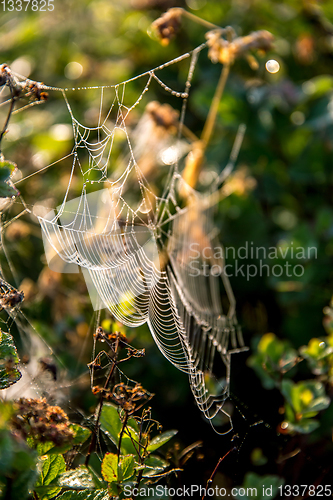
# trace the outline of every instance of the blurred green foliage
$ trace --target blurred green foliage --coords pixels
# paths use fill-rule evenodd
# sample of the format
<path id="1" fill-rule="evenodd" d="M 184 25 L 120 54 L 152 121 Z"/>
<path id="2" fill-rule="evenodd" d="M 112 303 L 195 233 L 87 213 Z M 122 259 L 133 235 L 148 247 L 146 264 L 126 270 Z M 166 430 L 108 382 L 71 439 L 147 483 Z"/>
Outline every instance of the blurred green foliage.
<path id="1" fill-rule="evenodd" d="M 0 389 L 5 389 L 16 383 L 21 377 L 21 373 L 17 367 L 19 362 L 17 351 L 12 335 L 9 334 L 0 330 Z"/>
<path id="2" fill-rule="evenodd" d="M 231 25 L 240 36 L 259 29 L 269 30 L 275 37 L 274 51 L 258 59 L 258 70 L 251 69 L 245 60 L 236 61 L 220 106 L 214 135 L 208 150 L 199 189 L 205 190 L 208 180 L 226 166 L 239 123 L 248 125 L 237 166 L 236 190 L 218 204 L 216 217 L 224 247 L 239 249 L 245 246 L 282 249 L 274 259 L 248 254 L 238 264 L 253 265 L 267 264 L 265 271 L 247 279 L 240 275 L 230 278 L 237 302 L 238 316 L 248 345 L 253 337 L 252 351 L 247 364 L 244 355 L 234 357 L 231 372 L 232 389 L 237 397 L 231 398 L 235 431 L 241 438 L 238 452 L 223 461 L 223 472 L 217 472 L 214 480 L 219 485 L 264 483 L 265 475 L 272 475 L 271 483 L 302 484 L 327 480 L 332 472 L 332 403 L 332 350 L 333 312 L 328 305 L 333 292 L 333 210 L 332 206 L 333 98 L 333 3 L 328 1 L 294 0 L 189 0 L 177 3 L 203 18 L 222 26 Z M 52 12 L 1 12 L 0 43 L 1 63 L 7 63 L 20 74 L 56 87 L 78 87 L 118 83 L 190 50 L 204 41 L 205 29 L 185 20 L 177 37 L 166 47 L 161 47 L 150 31 L 151 22 L 167 8 L 176 5 L 170 0 L 129 0 L 121 2 L 102 0 L 60 0 Z M 79 275 L 58 275 L 47 268 L 37 219 L 29 213 L 15 220 L 23 206 L 17 201 L 2 216 L 2 242 L 6 252 L 1 264 L 5 278 L 25 294 L 23 312 L 57 355 L 61 380 L 71 386 L 70 405 L 74 420 L 82 421 L 81 412 L 88 414 L 94 411 L 96 400 L 89 390 L 89 380 L 84 378 L 92 350 L 91 320 L 93 313 L 86 295 L 85 285 Z M 198 440 L 203 440 L 202 454 L 193 453 L 179 477 L 186 485 L 194 481 L 204 485 L 219 459 L 231 447 L 224 437 L 217 437 L 194 408 L 185 377 L 162 359 L 146 328 L 125 333 L 148 352 L 143 363 L 136 359 L 128 364 L 128 374 L 156 394 L 153 407 L 158 417 L 169 428 L 178 428 L 180 444 L 185 447 Z M 0 189 L 11 190 L 9 161 L 16 163 L 24 178 L 70 152 L 71 141 L 54 133 L 56 124 L 70 125 L 70 118 L 61 96 L 50 92 L 49 101 L 14 115 L 2 148 L 7 162 L 0 165 Z M 22 498 L 37 478 L 32 472 L 37 460 L 36 452 L 14 438 L 6 427 L 6 411 L 3 407 L 0 417 L 0 456 L 6 456 L 0 469 L 22 479 L 16 498 Z M 203 50 L 196 68 L 185 123 L 195 134 L 200 135 L 219 76 L 220 67 L 211 63 Z M 30 209 L 41 199 L 53 207 L 61 201 L 67 185 L 71 163 L 66 161 L 17 186 Z M 87 118 L 98 111 L 99 100 L 89 92 L 77 91 L 70 98 L 77 119 Z M 144 104 L 152 100 L 174 104 L 174 100 L 157 85 L 151 87 Z M 163 75 L 171 86 L 183 81 L 187 68 L 168 68 Z M 61 498 L 105 498 L 104 486 L 94 497 L 87 493 L 63 493 Z M 19 347 L 26 350 L 23 321 L 18 328 L 11 326 Z M 264 68 L 268 58 L 278 61 L 281 70 L 272 75 Z M 181 451 L 176 447 L 169 449 L 175 466 L 182 465 Z M 285 267 L 286 261 L 294 269 L 301 264 L 304 274 L 290 276 Z M 135 99 L 143 89 L 134 82 L 127 95 Z M 317 249 L 298 258 L 290 248 Z M 251 461 L 252 451 L 259 448 L 265 460 Z M 273 268 L 277 265 L 284 267 L 281 275 L 274 277 Z M 236 259 L 231 253 L 227 261 L 235 267 Z M 83 72 L 78 76 L 74 62 L 80 64 Z M 38 372 L 39 381 L 48 374 Z M 266 425 L 254 425 L 263 420 Z"/>

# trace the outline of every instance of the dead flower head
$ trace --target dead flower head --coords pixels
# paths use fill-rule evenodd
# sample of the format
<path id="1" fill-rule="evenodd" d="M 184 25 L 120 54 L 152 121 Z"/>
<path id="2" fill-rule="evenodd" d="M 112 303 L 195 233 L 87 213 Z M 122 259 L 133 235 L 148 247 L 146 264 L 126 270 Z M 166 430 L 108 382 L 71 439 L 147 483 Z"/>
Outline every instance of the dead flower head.
<path id="1" fill-rule="evenodd" d="M 148 401 L 151 399 L 152 395 L 137 382 L 133 388 L 133 386 L 125 385 L 124 383 L 120 383 L 115 385 L 112 392 L 112 399 L 124 410 L 130 414 L 134 413 L 138 409 Z"/>
<path id="2" fill-rule="evenodd" d="M 5 85 L 9 87 L 12 95 L 12 97 L 18 98 L 22 95 L 29 97 L 31 101 L 46 101 L 48 97 L 48 93 L 45 91 L 43 83 L 27 79 L 23 81 L 19 81 L 17 77 L 13 74 L 10 68 L 5 63 L 0 66 L 0 87 Z"/>
<path id="3" fill-rule="evenodd" d="M 155 20 L 152 24 L 152 28 L 157 34 L 160 40 L 161 44 L 165 46 L 169 44 L 170 40 L 175 36 L 181 24 L 182 8 L 171 8 L 159 18 Z"/>
<path id="4" fill-rule="evenodd" d="M 179 113 L 176 109 L 175 111 L 169 104 L 161 104 L 157 101 L 152 101 L 147 104 L 145 111 L 148 115 L 153 121 L 157 127 L 161 127 L 166 130 L 173 134 L 177 133 Z"/>
<path id="5" fill-rule="evenodd" d="M 73 432 L 69 426 L 69 421 L 65 412 L 58 406 L 49 406 L 44 399 L 34 399 L 20 398 L 16 403 L 16 411 L 11 420 L 11 426 L 16 433 L 25 439 L 29 437 L 38 442 L 42 442 L 51 441 L 57 446 L 67 443 L 73 438 Z"/>
<path id="6" fill-rule="evenodd" d="M 118 340 L 120 347 L 124 347 L 122 346 L 127 343 L 127 339 L 125 335 L 121 332 L 120 331 L 110 332 L 105 332 L 105 330 L 100 326 L 98 327 L 97 327 L 96 331 L 93 335 L 96 339 L 102 342 L 114 342 Z"/>
<path id="7" fill-rule="evenodd" d="M 40 101 L 46 101 L 48 98 L 48 93 L 44 91 L 43 87 L 43 83 L 40 82 L 30 81 L 29 82 L 26 89 L 26 96 L 31 98 L 29 99 L 33 100 Z"/>
<path id="8" fill-rule="evenodd" d="M 263 30 L 253 32 L 246 36 L 242 37 L 238 37 L 231 41 L 222 38 L 221 34 L 221 30 L 212 30 L 207 33 L 206 36 L 209 49 L 208 55 L 212 62 L 230 65 L 233 64 L 238 57 L 246 57 L 249 51 L 254 50 L 266 52 L 271 49 L 274 37 L 270 32 Z"/>
<path id="9" fill-rule="evenodd" d="M 0 308 L 3 309 L 10 310 L 21 303 L 24 299 L 24 293 L 15 289 L 13 289 L 4 293 L 0 293 Z"/>

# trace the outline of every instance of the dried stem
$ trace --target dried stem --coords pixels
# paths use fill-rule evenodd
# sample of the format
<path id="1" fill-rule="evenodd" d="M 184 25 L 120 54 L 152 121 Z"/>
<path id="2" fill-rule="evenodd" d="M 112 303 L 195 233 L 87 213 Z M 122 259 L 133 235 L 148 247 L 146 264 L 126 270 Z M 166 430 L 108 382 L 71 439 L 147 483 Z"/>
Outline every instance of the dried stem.
<path id="1" fill-rule="evenodd" d="M 96 442 L 99 429 L 99 424 L 102 410 L 104 402 L 104 396 L 102 392 L 96 411 L 95 425 L 90 444 L 85 460 L 85 465 L 88 466 L 91 454 L 93 452 Z M 109 373 L 105 383 L 103 389 L 107 389 L 108 386 L 112 378 L 115 368 L 117 365 L 117 357 L 119 345 L 119 338 L 117 338 L 115 347 L 114 352 L 114 358 L 112 367 Z"/>
<path id="2" fill-rule="evenodd" d="M 178 9 L 182 11 L 182 15 L 195 22 L 199 24 L 200 24 L 208 29 L 223 29 L 218 26 L 195 15 L 196 14 L 191 13 L 186 10 L 182 8 L 180 8 Z"/>
<path id="3" fill-rule="evenodd" d="M 125 414 L 124 419 L 121 430 L 119 435 L 119 439 L 117 452 L 118 460 L 120 455 L 121 449 L 121 444 L 123 435 L 127 424 L 128 416 L 128 412 L 125 410 L 124 409 Z"/>
<path id="4" fill-rule="evenodd" d="M 221 463 L 232 451 L 236 450 L 236 447 L 234 447 L 230 449 L 223 457 L 219 458 L 218 462 L 213 471 L 210 477 L 207 482 L 204 495 L 202 496 L 202 500 L 204 500 L 206 496 L 206 493 L 209 488 L 210 485 L 213 481 L 215 475 Z"/>
<path id="5" fill-rule="evenodd" d="M 15 97 L 13 96 L 12 95 L 10 107 L 8 113 L 5 123 L 0 135 L 0 155 L 1 153 L 1 142 L 3 137 L 7 130 L 8 125 L 13 111 L 15 103 Z"/>
<path id="6" fill-rule="evenodd" d="M 213 130 L 217 115 L 218 111 L 219 104 L 221 100 L 229 74 L 230 70 L 230 65 L 224 64 L 222 69 L 220 77 L 212 102 L 203 130 L 201 137 L 201 139 L 204 145 L 204 148 L 206 148 L 209 142 Z"/>
<path id="7" fill-rule="evenodd" d="M 200 140 L 193 143 L 193 147 L 186 160 L 185 167 L 183 174 L 183 178 L 186 184 L 194 189 L 200 174 L 204 158 L 204 153 L 210 140 L 215 124 L 219 106 L 230 71 L 230 64 L 224 64 L 221 73 L 210 108 L 202 133 Z M 189 198 L 191 191 L 186 187 L 184 187 L 181 193 L 185 198 Z"/>

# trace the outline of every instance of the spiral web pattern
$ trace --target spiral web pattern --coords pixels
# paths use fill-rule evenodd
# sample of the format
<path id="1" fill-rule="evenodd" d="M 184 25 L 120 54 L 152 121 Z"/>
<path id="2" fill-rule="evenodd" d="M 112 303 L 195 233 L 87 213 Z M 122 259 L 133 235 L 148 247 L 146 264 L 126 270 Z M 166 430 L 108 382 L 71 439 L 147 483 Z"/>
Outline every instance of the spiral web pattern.
<path id="1" fill-rule="evenodd" d="M 149 184 L 149 173 L 145 172 L 141 149 L 131 140 L 128 124 L 131 113 L 154 82 L 179 100 L 180 116 L 178 122 L 178 134 L 174 141 L 174 151 L 187 149 L 182 136 L 184 116 L 192 78 L 198 55 L 205 43 L 193 51 L 135 78 L 144 81 L 143 90 L 133 104 L 127 104 L 127 87 L 133 79 L 115 86 L 100 86 L 100 110 L 96 127 L 87 127 L 75 118 L 68 96 L 69 89 L 54 89 L 62 92 L 72 121 L 74 141 L 72 170 L 63 203 L 45 216 L 39 216 L 47 259 L 50 267 L 61 272 L 77 272 L 81 267 L 95 309 L 107 308 L 116 319 L 131 328 L 146 323 L 160 351 L 174 366 L 188 374 L 191 389 L 199 408 L 208 419 L 212 419 L 222 408 L 229 394 L 231 355 L 245 349 L 235 313 L 235 299 L 224 268 L 223 252 L 218 257 L 214 253 L 216 248 L 223 250 L 215 235 L 211 207 L 212 191 L 204 196 L 192 191 L 192 203 L 182 206 L 178 203 L 180 190 L 184 182 L 179 172 L 181 153 L 172 161 L 161 195 Z M 174 90 L 164 83 L 159 73 L 165 67 L 179 63 L 185 59 L 190 61 L 188 75 L 183 91 Z M 82 178 L 82 194 L 70 200 L 72 178 L 79 173 Z M 225 368 L 223 377 L 216 384 L 213 374 L 217 359 L 222 360 Z M 125 154 L 116 156 L 112 154 L 120 134 L 125 144 Z M 214 273 L 213 269 L 221 269 L 220 273 Z"/>

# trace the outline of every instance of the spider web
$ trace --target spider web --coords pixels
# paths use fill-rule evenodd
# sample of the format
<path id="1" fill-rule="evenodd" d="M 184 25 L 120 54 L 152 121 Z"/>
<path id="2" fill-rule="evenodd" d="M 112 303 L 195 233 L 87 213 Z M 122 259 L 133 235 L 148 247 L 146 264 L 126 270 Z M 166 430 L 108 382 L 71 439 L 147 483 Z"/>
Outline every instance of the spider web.
<path id="1" fill-rule="evenodd" d="M 193 74 L 199 53 L 207 44 L 203 44 L 193 51 L 118 85 L 69 89 L 41 86 L 48 91 L 61 92 L 71 119 L 74 143 L 70 154 L 42 170 L 73 158 L 68 185 L 61 205 L 37 217 L 41 226 L 46 258 L 50 268 L 59 272 L 83 272 L 94 310 L 108 309 L 115 319 L 129 327 L 147 324 L 159 350 L 178 369 L 188 374 L 190 386 L 198 407 L 209 421 L 220 411 L 224 413 L 223 405 L 229 395 L 231 355 L 246 350 L 236 318 L 234 296 L 227 276 L 224 272 L 224 257 L 215 255 L 215 248 L 223 249 L 217 238 L 212 215 L 216 193 L 213 189 L 202 195 L 186 185 L 186 190 L 191 192 L 191 202 L 183 200 L 181 194 L 184 187 L 181 171 L 185 154 L 192 147 L 184 137 L 184 120 Z M 162 137 L 158 116 L 152 126 L 151 112 L 145 111 L 135 130 L 131 129 L 131 117 L 152 85 L 156 83 L 170 96 L 178 102 L 179 117 L 171 116 L 168 127 L 176 132 Z M 95 125 L 89 126 L 77 118 L 70 97 L 77 91 L 93 92 L 99 96 L 99 110 Z M 163 68 L 179 64 L 189 59 L 187 78 L 181 90 L 175 90 L 163 81 Z M 226 375 L 218 381 L 213 378 L 217 359 L 223 360 Z M 134 100 L 130 85 L 138 80 L 143 83 L 141 93 Z M 162 156 L 168 167 L 167 173 L 159 165 Z M 157 130 L 158 141 L 154 149 L 152 137 Z M 81 192 L 77 192 L 77 178 L 80 178 Z M 163 186 L 160 194 L 156 186 L 158 181 Z M 198 257 L 192 257 L 194 247 Z"/>

